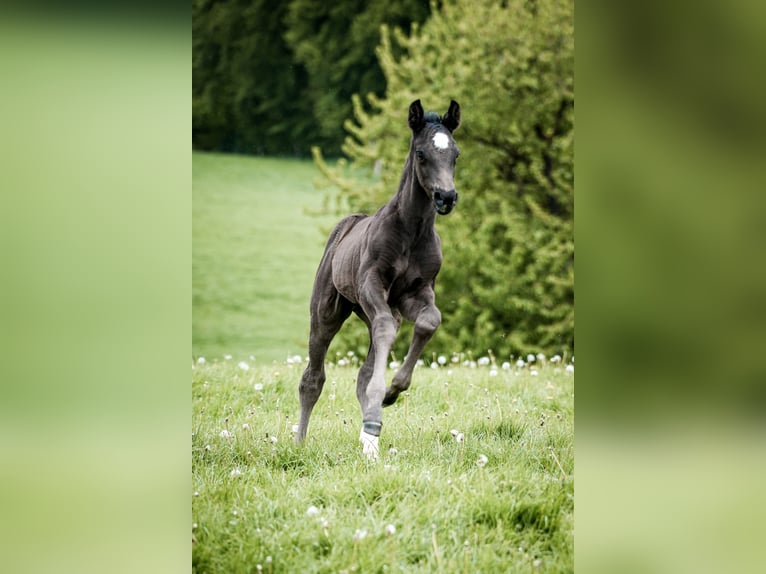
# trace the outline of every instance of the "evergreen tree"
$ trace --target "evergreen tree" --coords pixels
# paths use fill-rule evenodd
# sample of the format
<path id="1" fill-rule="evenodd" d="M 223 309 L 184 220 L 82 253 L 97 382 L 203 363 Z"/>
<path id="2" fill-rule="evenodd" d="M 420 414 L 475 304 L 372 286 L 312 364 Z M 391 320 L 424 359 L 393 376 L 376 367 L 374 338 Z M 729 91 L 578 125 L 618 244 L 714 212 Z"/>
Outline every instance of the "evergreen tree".
<path id="1" fill-rule="evenodd" d="M 385 98 L 369 97 L 372 113 L 365 110 L 359 97 L 354 98 L 355 121 L 345 123 L 350 135 L 342 148 L 353 164 L 329 168 L 315 149 L 316 161 L 330 181 L 341 188 L 341 209 L 371 212 L 395 192 L 409 144 L 406 116 L 409 103 L 418 98 L 442 114 L 451 97 L 462 105 L 463 124 L 455 134 L 462 152 L 455 175 L 461 201 L 453 215 L 437 220 L 444 250 L 444 264 L 437 282 L 437 302 L 445 319 L 429 349 L 441 351 L 459 350 L 484 353 L 491 348 L 499 356 L 542 351 L 550 354 L 574 349 L 574 202 L 573 169 L 574 155 L 573 2 L 569 0 L 448 0 L 432 6 L 432 18 L 408 36 L 400 31 L 385 32 L 377 54 L 388 84 Z M 367 350 L 360 328 L 342 332 L 340 345 Z M 400 341 L 396 351 L 403 354 L 407 342 Z M 403 57 L 396 58 L 393 46 L 403 51 Z"/>

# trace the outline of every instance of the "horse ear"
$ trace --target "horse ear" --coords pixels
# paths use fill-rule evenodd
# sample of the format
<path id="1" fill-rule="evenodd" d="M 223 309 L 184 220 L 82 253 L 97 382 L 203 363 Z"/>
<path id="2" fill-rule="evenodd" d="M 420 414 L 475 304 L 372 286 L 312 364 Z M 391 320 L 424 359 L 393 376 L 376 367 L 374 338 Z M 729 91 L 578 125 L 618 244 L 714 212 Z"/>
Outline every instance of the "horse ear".
<path id="1" fill-rule="evenodd" d="M 451 100 L 449 108 L 442 120 L 442 124 L 452 133 L 460 124 L 461 114 L 460 110 L 460 106 L 455 100 Z"/>
<path id="2" fill-rule="evenodd" d="M 408 123 L 413 132 L 419 131 L 424 125 L 424 111 L 422 107 L 420 99 L 418 99 L 410 104 L 408 118 Z"/>

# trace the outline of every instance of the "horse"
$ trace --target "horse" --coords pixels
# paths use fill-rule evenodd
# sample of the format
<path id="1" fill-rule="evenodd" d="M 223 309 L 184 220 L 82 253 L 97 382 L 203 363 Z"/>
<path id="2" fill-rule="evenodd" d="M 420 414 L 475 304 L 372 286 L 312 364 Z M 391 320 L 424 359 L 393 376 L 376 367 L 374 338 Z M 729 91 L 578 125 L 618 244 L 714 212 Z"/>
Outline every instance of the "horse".
<path id="1" fill-rule="evenodd" d="M 434 225 L 437 215 L 448 215 L 457 204 L 458 196 L 454 183 L 454 172 L 459 150 L 452 135 L 460 123 L 460 105 L 452 99 L 444 117 L 432 112 L 425 113 L 419 99 L 409 105 L 408 122 L 412 137 L 397 193 L 372 216 L 353 214 L 341 220 L 330 235 L 316 273 L 310 304 L 309 360 L 299 383 L 300 419 L 295 439 L 297 444 L 303 443 L 306 437 L 310 415 L 321 393 L 325 380 L 325 357 L 329 345 L 352 311 L 367 325 L 370 338 L 369 351 L 357 377 L 357 397 L 360 404 L 363 424 L 360 433 L 363 454 L 372 460 L 378 457 L 378 443 L 382 425 L 382 408 L 394 404 L 400 393 L 409 388 L 414 367 L 423 349 L 441 323 L 441 314 L 435 303 L 434 284 L 442 263 L 441 241 Z M 387 389 L 385 378 L 388 358 L 403 318 L 414 323 L 414 332 L 406 357 Z"/>

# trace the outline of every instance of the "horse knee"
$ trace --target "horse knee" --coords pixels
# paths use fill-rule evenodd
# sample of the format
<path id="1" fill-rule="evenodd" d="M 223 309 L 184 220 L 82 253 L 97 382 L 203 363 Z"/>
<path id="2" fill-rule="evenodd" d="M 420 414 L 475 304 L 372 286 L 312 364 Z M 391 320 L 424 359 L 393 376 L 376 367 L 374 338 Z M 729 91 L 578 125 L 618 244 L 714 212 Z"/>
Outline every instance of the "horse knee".
<path id="1" fill-rule="evenodd" d="M 380 340 L 392 343 L 396 337 L 397 329 L 397 323 L 393 316 L 378 316 L 373 320 L 371 332 L 373 338 L 376 343 Z"/>
<path id="2" fill-rule="evenodd" d="M 415 330 L 419 335 L 428 337 L 432 336 L 441 324 L 441 312 L 434 306 L 423 309 L 418 316 L 415 322 Z"/>

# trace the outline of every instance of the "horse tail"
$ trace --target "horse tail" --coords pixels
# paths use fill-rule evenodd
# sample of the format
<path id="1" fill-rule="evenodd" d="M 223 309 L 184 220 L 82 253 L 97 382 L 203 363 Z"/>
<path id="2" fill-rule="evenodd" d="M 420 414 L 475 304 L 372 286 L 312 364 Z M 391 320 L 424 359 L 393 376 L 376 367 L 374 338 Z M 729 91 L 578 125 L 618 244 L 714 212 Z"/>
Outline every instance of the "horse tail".
<path id="1" fill-rule="evenodd" d="M 347 216 L 343 219 L 335 226 L 328 239 L 325 249 L 325 255 L 334 250 L 346 234 L 355 226 L 358 221 L 367 217 L 367 215 L 360 213 Z"/>

